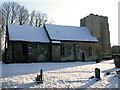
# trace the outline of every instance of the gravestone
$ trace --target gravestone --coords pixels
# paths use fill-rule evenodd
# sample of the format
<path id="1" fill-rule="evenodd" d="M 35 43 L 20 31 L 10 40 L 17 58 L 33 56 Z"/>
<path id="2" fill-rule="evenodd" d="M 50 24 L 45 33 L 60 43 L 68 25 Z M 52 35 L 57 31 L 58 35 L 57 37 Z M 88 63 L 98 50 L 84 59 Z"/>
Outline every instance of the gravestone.
<path id="1" fill-rule="evenodd" d="M 100 75 L 100 69 L 99 68 L 95 68 L 95 78 L 99 78 L 97 79 L 101 80 Z"/>
<path id="2" fill-rule="evenodd" d="M 41 83 L 43 84 L 43 70 L 41 68 L 40 73 L 40 75 L 37 74 L 36 81 L 38 84 Z"/>
<path id="3" fill-rule="evenodd" d="M 43 70 L 41 69 L 40 74 L 40 78 L 42 82 L 43 80 Z"/>
<path id="4" fill-rule="evenodd" d="M 116 68 L 120 68 L 120 54 L 116 54 L 115 56 L 114 54 L 114 61 Z"/>

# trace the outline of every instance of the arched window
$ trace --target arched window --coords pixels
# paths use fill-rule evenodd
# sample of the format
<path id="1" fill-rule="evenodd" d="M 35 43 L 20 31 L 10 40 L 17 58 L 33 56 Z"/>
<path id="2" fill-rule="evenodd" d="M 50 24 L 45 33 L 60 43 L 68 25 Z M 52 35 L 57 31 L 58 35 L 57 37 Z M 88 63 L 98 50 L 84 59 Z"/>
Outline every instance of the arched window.
<path id="1" fill-rule="evenodd" d="M 90 46 L 88 52 L 89 50 L 89 56 L 92 56 L 92 48 Z"/>

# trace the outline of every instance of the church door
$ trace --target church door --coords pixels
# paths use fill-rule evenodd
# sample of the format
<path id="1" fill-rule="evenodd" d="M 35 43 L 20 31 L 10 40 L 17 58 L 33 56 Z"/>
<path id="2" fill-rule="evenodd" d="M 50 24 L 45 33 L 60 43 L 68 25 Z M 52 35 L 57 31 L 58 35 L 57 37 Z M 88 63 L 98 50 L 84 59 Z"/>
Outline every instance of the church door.
<path id="1" fill-rule="evenodd" d="M 82 53 L 82 61 L 85 62 L 85 55 L 86 54 Z"/>

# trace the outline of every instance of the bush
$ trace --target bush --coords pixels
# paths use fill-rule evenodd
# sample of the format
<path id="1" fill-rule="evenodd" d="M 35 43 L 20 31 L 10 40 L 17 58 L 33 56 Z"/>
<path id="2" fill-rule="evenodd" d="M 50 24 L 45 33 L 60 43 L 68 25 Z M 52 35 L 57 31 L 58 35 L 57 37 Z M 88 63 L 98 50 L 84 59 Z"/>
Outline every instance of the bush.
<path id="1" fill-rule="evenodd" d="M 110 75 L 110 72 L 106 72 L 107 75 Z"/>

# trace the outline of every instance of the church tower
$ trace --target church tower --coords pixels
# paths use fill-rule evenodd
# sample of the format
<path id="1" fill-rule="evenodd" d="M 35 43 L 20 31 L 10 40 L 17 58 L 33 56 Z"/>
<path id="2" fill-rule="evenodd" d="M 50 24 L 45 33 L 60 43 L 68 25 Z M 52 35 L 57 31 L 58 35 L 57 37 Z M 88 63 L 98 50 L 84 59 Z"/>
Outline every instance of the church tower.
<path id="1" fill-rule="evenodd" d="M 104 16 L 94 15 L 95 14 L 90 14 L 90 15 L 80 20 L 80 26 L 83 27 L 87 27 L 93 36 L 95 36 L 99 41 L 99 50 L 101 51 L 99 51 L 101 55 L 100 55 L 102 59 L 111 59 L 112 58 L 111 51 L 110 37 L 109 26 L 108 21 L 108 17 Z"/>

